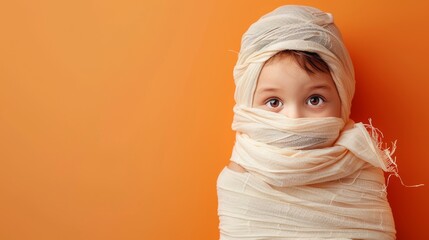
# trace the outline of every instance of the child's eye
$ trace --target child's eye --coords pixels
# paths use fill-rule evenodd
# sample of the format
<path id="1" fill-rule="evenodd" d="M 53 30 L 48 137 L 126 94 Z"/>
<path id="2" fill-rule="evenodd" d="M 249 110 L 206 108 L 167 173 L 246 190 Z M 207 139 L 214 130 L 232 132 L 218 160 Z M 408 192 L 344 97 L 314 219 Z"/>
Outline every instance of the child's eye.
<path id="1" fill-rule="evenodd" d="M 319 96 L 315 95 L 317 96 L 312 96 L 307 99 L 307 104 L 313 106 L 319 106 L 325 102 L 325 100 L 320 96 Z"/>
<path id="2" fill-rule="evenodd" d="M 270 99 L 264 104 L 270 108 L 277 108 L 283 106 L 283 104 L 279 99 L 273 98 L 274 99 Z"/>

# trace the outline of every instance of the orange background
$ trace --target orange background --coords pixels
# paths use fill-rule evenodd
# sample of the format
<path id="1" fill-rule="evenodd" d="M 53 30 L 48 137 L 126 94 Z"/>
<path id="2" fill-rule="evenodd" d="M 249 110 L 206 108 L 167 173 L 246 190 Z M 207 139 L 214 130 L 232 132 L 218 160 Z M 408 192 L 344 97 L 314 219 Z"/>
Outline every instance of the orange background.
<path id="1" fill-rule="evenodd" d="M 28 1 L 1 1 L 0 10 L 0 239 L 218 239 L 216 180 L 218 173 L 228 163 L 234 139 L 231 127 L 234 89 L 232 71 L 237 55 L 229 50 L 238 51 L 242 33 L 259 17 L 285 3 L 312 5 L 332 13 L 343 34 L 356 68 L 357 88 L 352 117 L 357 121 L 365 121 L 371 116 L 374 125 L 384 132 L 386 143 L 398 138 L 397 162 L 405 184 L 429 183 L 428 166 L 429 107 L 425 104 L 429 89 L 428 68 L 429 46 L 428 5 L 422 1 L 336 1 L 214 1 L 187 0 L 183 1 L 92 0 L 62 1 Z M 398 239 L 423 239 L 427 235 L 429 186 L 418 188 L 404 188 L 397 178 L 392 178 L 388 190 L 397 226 Z"/>

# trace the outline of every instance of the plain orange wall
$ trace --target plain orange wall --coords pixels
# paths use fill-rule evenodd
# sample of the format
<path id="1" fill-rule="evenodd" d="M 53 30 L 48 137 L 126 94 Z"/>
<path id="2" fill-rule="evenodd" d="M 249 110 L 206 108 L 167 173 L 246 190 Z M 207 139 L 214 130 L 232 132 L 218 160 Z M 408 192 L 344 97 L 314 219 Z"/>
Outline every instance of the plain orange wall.
<path id="1" fill-rule="evenodd" d="M 428 63 L 429 49 L 428 4 L 423 1 L 280 1 L 218 0 L 150 1 L 124 0 L 28 1 L 1 1 L 0 9 L 0 239 L 218 239 L 216 183 L 217 175 L 229 160 L 234 138 L 231 128 L 234 86 L 232 74 L 242 34 L 260 16 L 283 4 L 301 4 L 312 5 L 332 13 L 343 34 L 356 68 L 357 88 L 352 117 L 358 121 L 365 121 L 371 116 L 374 125 L 383 131 L 387 142 L 398 139 L 397 161 L 401 175 L 406 184 L 427 183 L 423 188 L 404 188 L 396 178 L 391 179 L 388 192 L 397 225 L 398 239 L 424 239 L 428 234 L 428 165 L 429 108 L 427 102 L 429 87 Z"/>

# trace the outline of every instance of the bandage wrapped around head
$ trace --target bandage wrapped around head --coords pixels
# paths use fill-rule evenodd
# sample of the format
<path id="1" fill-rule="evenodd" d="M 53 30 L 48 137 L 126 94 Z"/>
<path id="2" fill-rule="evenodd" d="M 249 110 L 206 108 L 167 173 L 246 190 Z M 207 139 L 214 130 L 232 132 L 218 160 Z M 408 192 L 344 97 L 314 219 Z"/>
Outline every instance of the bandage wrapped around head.
<path id="1" fill-rule="evenodd" d="M 352 99 L 354 94 L 355 83 L 353 65 L 340 33 L 335 25 L 331 14 L 323 12 L 315 8 L 289 5 L 280 7 L 269 13 L 263 16 L 249 28 L 242 38 L 241 47 L 239 54 L 237 63 L 234 69 L 234 78 L 236 86 L 235 98 L 236 104 L 251 107 L 258 77 L 265 61 L 277 53 L 283 50 L 296 50 L 312 52 L 319 54 L 323 60 L 327 63 L 341 100 L 341 116 L 346 124 L 349 119 Z"/>

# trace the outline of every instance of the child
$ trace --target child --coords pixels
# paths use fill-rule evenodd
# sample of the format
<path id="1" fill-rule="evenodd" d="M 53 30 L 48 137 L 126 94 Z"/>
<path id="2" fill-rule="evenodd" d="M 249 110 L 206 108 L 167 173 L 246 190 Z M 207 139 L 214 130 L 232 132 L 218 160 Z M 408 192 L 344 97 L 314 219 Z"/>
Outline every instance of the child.
<path id="1" fill-rule="evenodd" d="M 355 83 L 353 66 L 338 30 L 334 24 L 332 15 L 311 7 L 299 6 L 283 6 L 264 16 L 251 26 L 243 36 L 238 60 L 234 70 L 234 78 L 236 86 L 233 128 L 237 133 L 230 164 L 219 175 L 217 184 L 220 239 L 395 239 L 396 232 L 393 217 L 386 195 L 383 171 L 396 172 L 389 149 L 381 150 L 376 131 L 372 126 L 354 122 L 349 118 Z M 367 128 L 372 132 L 370 137 Z"/>

